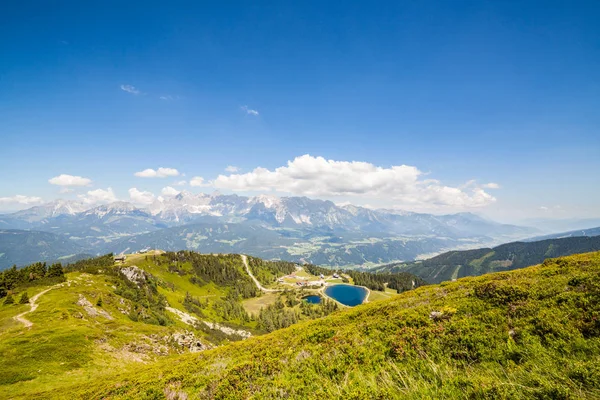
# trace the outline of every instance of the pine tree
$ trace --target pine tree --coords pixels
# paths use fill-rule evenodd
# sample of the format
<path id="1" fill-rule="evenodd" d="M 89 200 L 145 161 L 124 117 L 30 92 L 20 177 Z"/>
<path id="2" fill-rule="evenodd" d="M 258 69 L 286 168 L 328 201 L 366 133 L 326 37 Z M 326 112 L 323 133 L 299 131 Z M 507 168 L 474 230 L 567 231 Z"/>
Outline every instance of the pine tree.
<path id="1" fill-rule="evenodd" d="M 29 303 L 29 298 L 27 292 L 23 292 L 23 293 L 20 298 L 19 303 L 20 304 L 25 304 Z"/>
<path id="2" fill-rule="evenodd" d="M 9 294 L 4 301 L 4 305 L 7 305 L 14 304 L 14 300 L 12 296 L 12 295 Z"/>
<path id="3" fill-rule="evenodd" d="M 96 306 L 101 307 L 102 307 L 103 304 L 103 300 L 101 296 L 99 296 L 96 303 Z"/>
<path id="4" fill-rule="evenodd" d="M 55 263 L 50 266 L 47 271 L 47 277 L 60 277 L 64 275 L 63 269 L 61 264 L 59 263 Z"/>

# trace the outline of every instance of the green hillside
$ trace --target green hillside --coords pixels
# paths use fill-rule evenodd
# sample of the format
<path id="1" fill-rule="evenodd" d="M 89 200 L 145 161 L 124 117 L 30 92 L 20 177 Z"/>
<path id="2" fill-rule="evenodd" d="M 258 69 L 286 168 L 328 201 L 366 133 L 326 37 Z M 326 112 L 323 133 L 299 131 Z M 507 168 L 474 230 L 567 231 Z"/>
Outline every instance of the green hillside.
<path id="1" fill-rule="evenodd" d="M 231 254 L 204 254 L 188 251 L 170 252 L 152 251 L 147 253 L 126 255 L 126 260 L 115 262 L 112 254 L 78 261 L 68 265 L 37 263 L 18 269 L 13 267 L 0 273 L 0 398 L 32 398 L 36 392 L 87 381 L 114 371 L 135 371 L 142 365 L 185 353 L 201 351 L 281 329 L 300 322 L 324 317 L 343 307 L 326 297 L 320 282 L 335 284 L 343 281 L 329 275 L 322 278 L 309 272 L 317 266 L 302 267 L 289 262 L 271 261 Z M 395 293 L 371 290 L 368 301 L 392 297 Z M 302 299 L 309 294 L 318 295 L 322 298 L 321 304 L 311 304 Z M 329 269 L 318 269 L 325 274 L 333 274 Z"/>
<path id="2" fill-rule="evenodd" d="M 512 242 L 495 247 L 461 251 L 450 251 L 426 260 L 404 263 L 396 263 L 378 267 L 370 270 L 371 272 L 388 273 L 406 272 L 417 275 L 431 283 L 438 283 L 467 276 L 479 276 L 487 273 L 512 270 L 538 264 L 549 258 L 600 250 L 600 236 L 592 237 L 572 237 L 531 242 Z"/>
<path id="3" fill-rule="evenodd" d="M 166 358 L 142 368 L 109 374 L 77 376 L 69 387 L 31 387 L 29 394 L 34 398 L 187 399 L 295 398 L 418 399 L 428 398 L 465 399 L 598 399 L 600 393 L 600 253 L 590 253 L 546 261 L 540 265 L 514 271 L 467 278 L 434 286 L 424 286 L 389 299 L 345 310 L 319 320 L 304 322 L 276 332 L 199 353 Z"/>

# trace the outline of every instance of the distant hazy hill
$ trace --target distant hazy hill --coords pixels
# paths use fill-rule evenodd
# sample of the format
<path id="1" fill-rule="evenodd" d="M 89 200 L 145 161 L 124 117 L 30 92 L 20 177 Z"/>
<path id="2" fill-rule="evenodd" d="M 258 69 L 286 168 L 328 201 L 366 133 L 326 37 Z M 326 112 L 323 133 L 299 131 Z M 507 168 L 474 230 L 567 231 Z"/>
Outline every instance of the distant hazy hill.
<path id="1" fill-rule="evenodd" d="M 38 261 L 49 261 L 56 260 L 62 257 L 72 256 L 84 252 L 84 249 L 73 242 L 64 236 L 46 232 L 14 230 L 0 230 L 0 270 L 8 267 L 14 264 L 19 265 L 27 264 Z"/>
<path id="2" fill-rule="evenodd" d="M 557 239 L 551 239 L 533 242 L 517 242 L 509 243 L 495 247 L 461 251 L 450 251 L 429 259 L 407 263 L 397 263 L 379 267 L 372 270 L 379 272 L 409 272 L 419 276 L 431 283 L 435 283 L 468 276 L 475 276 L 493 272 L 512 270 L 541 263 L 547 258 L 563 256 L 580 253 L 600 250 L 600 236 L 592 237 L 573 237 Z"/>
<path id="3" fill-rule="evenodd" d="M 583 229 L 570 231 L 535 237 L 527 240 L 528 241 L 536 241 L 548 239 L 563 238 L 568 237 L 572 237 L 589 236 L 587 237 L 596 236 L 600 236 L 600 227 L 594 227 L 596 228 Z"/>

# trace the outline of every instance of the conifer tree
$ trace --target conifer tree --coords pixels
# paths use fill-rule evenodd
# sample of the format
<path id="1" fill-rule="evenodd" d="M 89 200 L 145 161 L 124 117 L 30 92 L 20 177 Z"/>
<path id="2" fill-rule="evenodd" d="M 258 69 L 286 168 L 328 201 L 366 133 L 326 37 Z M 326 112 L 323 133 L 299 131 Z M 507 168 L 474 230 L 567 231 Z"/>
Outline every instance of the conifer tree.
<path id="1" fill-rule="evenodd" d="M 5 298 L 4 303 L 4 305 L 7 305 L 14 304 L 14 300 L 11 294 L 7 294 L 9 295 Z"/>
<path id="2" fill-rule="evenodd" d="M 19 303 L 20 304 L 25 304 L 29 303 L 29 298 L 27 292 L 23 292 L 23 293 L 20 298 Z"/>

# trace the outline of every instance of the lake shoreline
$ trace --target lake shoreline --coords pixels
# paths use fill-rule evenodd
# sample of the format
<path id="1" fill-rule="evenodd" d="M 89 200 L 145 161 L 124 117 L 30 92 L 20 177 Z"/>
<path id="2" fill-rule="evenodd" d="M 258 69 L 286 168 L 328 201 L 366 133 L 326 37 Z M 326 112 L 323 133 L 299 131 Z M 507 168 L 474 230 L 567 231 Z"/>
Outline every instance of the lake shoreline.
<path id="1" fill-rule="evenodd" d="M 370 289 L 366 287 L 358 285 L 349 284 L 343 283 L 332 285 L 323 288 L 318 291 L 325 297 L 335 302 L 339 305 L 345 307 L 354 307 L 363 304 L 368 303 L 368 298 L 370 294 Z M 357 304 L 351 305 L 345 304 L 330 295 L 326 292 L 327 290 L 336 287 L 340 286 L 345 286 L 351 288 L 359 288 L 364 290 L 365 294 L 361 302 Z"/>

